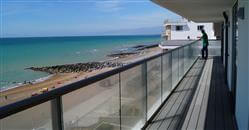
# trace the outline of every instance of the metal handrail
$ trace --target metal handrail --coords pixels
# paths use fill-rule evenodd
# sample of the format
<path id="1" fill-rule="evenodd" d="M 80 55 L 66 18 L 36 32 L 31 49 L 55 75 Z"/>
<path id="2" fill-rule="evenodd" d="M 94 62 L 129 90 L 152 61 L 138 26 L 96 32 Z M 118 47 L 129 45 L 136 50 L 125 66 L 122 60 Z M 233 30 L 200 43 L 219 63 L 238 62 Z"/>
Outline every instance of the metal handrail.
<path id="1" fill-rule="evenodd" d="M 20 101 L 0 107 L 0 119 L 2 119 L 14 114 L 30 108 L 46 102 L 57 98 L 61 97 L 61 96 L 76 90 L 79 89 L 83 88 L 90 84 L 92 84 L 109 77 L 116 74 L 120 73 L 134 67 L 142 64 L 143 63 L 159 57 L 169 53 L 175 50 L 177 50 L 183 48 L 183 47 L 191 45 L 195 43 L 200 40 L 197 40 L 190 43 L 176 48 L 165 52 L 162 52 L 153 56 L 140 60 L 137 61 L 111 70 L 94 76 L 89 77 L 89 78 L 74 82 L 70 84 L 63 86 L 42 94 L 24 99 Z"/>

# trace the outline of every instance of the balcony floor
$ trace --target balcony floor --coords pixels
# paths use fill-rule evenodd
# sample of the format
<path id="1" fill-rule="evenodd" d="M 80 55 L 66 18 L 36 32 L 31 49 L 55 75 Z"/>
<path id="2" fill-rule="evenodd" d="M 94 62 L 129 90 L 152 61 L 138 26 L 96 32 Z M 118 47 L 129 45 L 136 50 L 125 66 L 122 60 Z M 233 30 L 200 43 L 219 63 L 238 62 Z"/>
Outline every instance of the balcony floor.
<path id="1" fill-rule="evenodd" d="M 147 123 L 145 129 L 149 130 L 162 129 L 160 130 L 171 129 L 193 129 L 228 130 L 232 130 L 236 129 L 235 124 L 233 117 L 231 106 L 228 89 L 225 83 L 223 66 L 219 57 L 210 57 L 207 61 L 203 60 L 198 60 L 190 70 L 179 84 L 175 90 L 172 94 L 164 104 L 157 114 L 155 115 L 151 121 Z"/>

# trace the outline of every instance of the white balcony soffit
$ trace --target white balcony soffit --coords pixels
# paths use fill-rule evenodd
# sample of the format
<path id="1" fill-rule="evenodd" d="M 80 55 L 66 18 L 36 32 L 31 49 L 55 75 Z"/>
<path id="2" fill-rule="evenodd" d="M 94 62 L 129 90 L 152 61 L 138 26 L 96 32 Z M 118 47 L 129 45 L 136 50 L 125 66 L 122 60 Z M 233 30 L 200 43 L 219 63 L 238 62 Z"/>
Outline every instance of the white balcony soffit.
<path id="1" fill-rule="evenodd" d="M 155 3 L 184 17 L 195 22 L 219 22 L 224 20 L 222 13 L 222 12 L 232 8 L 235 2 L 235 0 L 150 0 L 153 1 Z"/>

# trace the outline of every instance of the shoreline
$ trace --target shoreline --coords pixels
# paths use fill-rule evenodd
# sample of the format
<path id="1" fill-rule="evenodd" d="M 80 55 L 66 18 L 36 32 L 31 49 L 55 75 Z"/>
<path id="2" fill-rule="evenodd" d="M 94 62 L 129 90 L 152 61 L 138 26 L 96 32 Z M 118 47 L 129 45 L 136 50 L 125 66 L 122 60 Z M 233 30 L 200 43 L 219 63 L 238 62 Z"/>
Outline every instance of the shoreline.
<path id="1" fill-rule="evenodd" d="M 35 93 L 42 94 L 41 90 L 45 88 L 49 91 L 56 88 L 64 86 L 73 82 L 75 82 L 89 77 L 92 76 L 105 72 L 115 68 L 116 67 L 105 67 L 107 68 L 96 69 L 92 71 L 88 72 L 83 72 L 63 73 L 58 73 L 46 76 L 35 80 L 35 82 L 29 81 L 27 82 L 28 84 L 17 86 L 3 90 L 0 91 L 0 106 L 6 105 L 26 98 L 30 97 Z M 142 50 L 138 53 L 130 55 L 124 55 L 117 57 L 107 57 L 104 61 L 118 63 L 127 64 L 138 60 L 143 58 L 148 57 L 157 53 L 161 51 L 159 47 L 152 47 L 150 48 L 146 48 Z M 40 79 L 44 79 L 45 80 L 40 80 Z"/>
<path id="2" fill-rule="evenodd" d="M 20 87 L 30 84 L 35 84 L 46 81 L 47 80 L 53 77 L 54 75 L 55 74 L 50 74 L 47 76 L 43 77 L 33 80 L 22 82 L 17 83 L 13 86 L 7 87 L 2 87 L 4 88 L 0 90 L 0 93 L 13 89 L 18 88 L 16 87 Z"/>

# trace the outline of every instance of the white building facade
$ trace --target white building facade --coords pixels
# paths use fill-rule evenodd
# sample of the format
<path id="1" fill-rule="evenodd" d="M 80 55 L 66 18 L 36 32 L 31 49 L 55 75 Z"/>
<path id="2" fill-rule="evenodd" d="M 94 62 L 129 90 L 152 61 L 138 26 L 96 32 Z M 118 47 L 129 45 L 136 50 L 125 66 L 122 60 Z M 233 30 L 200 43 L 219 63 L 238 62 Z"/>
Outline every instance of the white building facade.
<path id="1" fill-rule="evenodd" d="M 165 20 L 164 25 L 164 30 L 166 30 L 162 33 L 162 37 L 166 40 L 182 40 L 191 39 L 193 40 L 198 39 L 202 36 L 201 31 L 201 29 L 204 29 L 206 32 L 210 40 L 211 39 L 216 39 L 216 37 L 214 34 L 213 23 L 196 23 L 192 21 L 190 21 L 186 19 L 182 18 L 183 19 L 175 20 Z"/>

